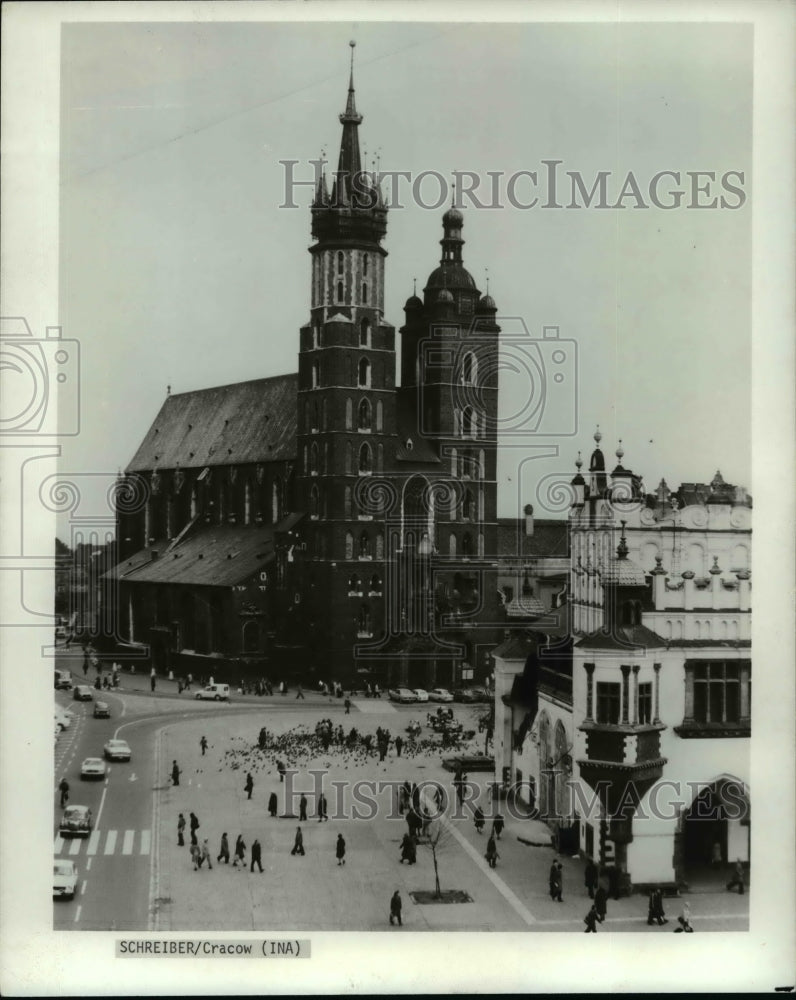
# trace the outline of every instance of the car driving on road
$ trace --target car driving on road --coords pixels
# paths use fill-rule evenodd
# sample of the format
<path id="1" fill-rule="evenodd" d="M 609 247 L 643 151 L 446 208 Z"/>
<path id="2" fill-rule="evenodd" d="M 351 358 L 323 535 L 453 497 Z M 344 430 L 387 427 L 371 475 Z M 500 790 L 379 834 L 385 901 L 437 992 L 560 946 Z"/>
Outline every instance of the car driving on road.
<path id="1" fill-rule="evenodd" d="M 53 898 L 73 899 L 76 893 L 78 878 L 77 868 L 74 861 L 67 859 L 55 859 L 53 866 Z"/>
<path id="2" fill-rule="evenodd" d="M 96 757 L 85 758 L 82 764 L 80 776 L 81 780 L 98 779 L 104 778 L 106 773 L 106 767 L 103 759 Z"/>
<path id="3" fill-rule="evenodd" d="M 77 805 L 66 806 L 59 825 L 59 831 L 61 835 L 74 836 L 89 836 L 92 828 L 92 814 L 89 806 Z"/>
<path id="4" fill-rule="evenodd" d="M 129 745 L 126 741 L 118 739 L 109 739 L 104 746 L 104 754 L 107 759 L 113 761 L 131 761 L 131 749 Z"/>
<path id="5" fill-rule="evenodd" d="M 228 701 L 230 696 L 230 688 L 228 684 L 211 684 L 196 692 L 195 698 L 202 700 L 224 700 Z"/>
<path id="6" fill-rule="evenodd" d="M 76 685 L 74 689 L 73 699 L 79 701 L 93 701 L 93 693 L 91 688 L 86 685 Z"/>
<path id="7" fill-rule="evenodd" d="M 110 709 L 108 704 L 103 701 L 96 701 L 94 705 L 93 714 L 94 718 L 110 718 Z"/>

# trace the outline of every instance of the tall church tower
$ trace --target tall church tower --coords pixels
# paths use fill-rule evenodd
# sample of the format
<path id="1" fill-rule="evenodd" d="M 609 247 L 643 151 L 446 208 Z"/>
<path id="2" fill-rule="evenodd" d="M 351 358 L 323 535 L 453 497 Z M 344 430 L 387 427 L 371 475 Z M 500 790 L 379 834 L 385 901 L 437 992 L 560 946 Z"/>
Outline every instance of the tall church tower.
<path id="1" fill-rule="evenodd" d="M 320 179 L 312 207 L 311 321 L 300 330 L 297 439 L 299 463 L 298 506 L 308 512 L 308 620 L 312 623 L 311 656 L 329 672 L 339 660 L 341 673 L 351 671 L 353 646 L 381 632 L 385 544 L 383 525 L 369 499 L 368 479 L 383 472 L 390 458 L 395 425 L 395 329 L 384 322 L 384 275 L 387 252 L 381 244 L 386 232 L 387 209 L 375 179 L 362 169 L 358 133 L 362 120 L 355 103 L 352 42 L 351 71 L 346 108 L 340 119 L 343 128 L 337 169 L 329 191 L 325 175 Z"/>

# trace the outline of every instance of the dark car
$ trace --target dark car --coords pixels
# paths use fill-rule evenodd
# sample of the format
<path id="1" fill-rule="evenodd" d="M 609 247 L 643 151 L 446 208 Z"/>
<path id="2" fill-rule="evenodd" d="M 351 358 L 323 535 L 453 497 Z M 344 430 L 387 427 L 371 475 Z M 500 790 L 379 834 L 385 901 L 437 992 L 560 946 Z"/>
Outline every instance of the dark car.
<path id="1" fill-rule="evenodd" d="M 96 701 L 94 705 L 93 714 L 94 718 L 110 718 L 110 709 L 108 704 L 103 701 Z"/>
<path id="2" fill-rule="evenodd" d="M 73 694 L 73 699 L 80 701 L 93 701 L 93 693 L 91 688 L 86 685 L 76 685 Z"/>

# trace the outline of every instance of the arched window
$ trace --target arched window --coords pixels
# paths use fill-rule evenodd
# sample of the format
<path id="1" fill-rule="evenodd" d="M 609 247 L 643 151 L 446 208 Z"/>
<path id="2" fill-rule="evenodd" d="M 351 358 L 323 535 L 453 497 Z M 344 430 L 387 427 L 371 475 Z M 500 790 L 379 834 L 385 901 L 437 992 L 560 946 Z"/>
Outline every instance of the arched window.
<path id="1" fill-rule="evenodd" d="M 362 592 L 362 586 L 360 578 L 357 574 L 352 574 L 348 582 L 348 592 L 349 596 L 361 596 Z"/>
<path id="2" fill-rule="evenodd" d="M 363 637 L 372 635 L 371 618 L 370 610 L 367 605 L 363 604 L 360 609 L 358 620 L 358 634 Z"/>
<path id="3" fill-rule="evenodd" d="M 363 275 L 366 276 L 368 275 L 369 256 L 366 252 L 363 256 Z"/>
<path id="4" fill-rule="evenodd" d="M 361 358 L 358 365 L 358 385 L 361 387 L 370 387 L 371 368 L 370 361 L 366 358 Z"/>
<path id="5" fill-rule="evenodd" d="M 312 388 L 317 388 L 320 384 L 320 366 L 318 360 L 312 362 L 311 376 L 311 380 Z"/>
<path id="6" fill-rule="evenodd" d="M 473 513 L 473 497 L 471 492 L 468 488 L 464 493 L 462 503 L 462 518 L 468 520 L 472 519 Z"/>
<path id="7" fill-rule="evenodd" d="M 462 557 L 470 557 L 472 554 L 472 540 L 471 536 L 468 532 L 463 535 L 462 540 Z"/>
<path id="8" fill-rule="evenodd" d="M 329 470 L 329 443 L 325 441 L 324 446 L 324 451 L 323 470 L 324 474 L 328 474 Z"/>
<path id="9" fill-rule="evenodd" d="M 471 352 L 466 352 L 463 358 L 462 371 L 462 383 L 467 385 L 474 384 L 477 379 L 477 361 L 475 355 Z"/>
<path id="10" fill-rule="evenodd" d="M 358 428 L 361 430 L 371 430 L 371 404 L 367 398 L 363 398 L 360 402 L 358 408 Z"/>
<path id="11" fill-rule="evenodd" d="M 314 320 L 312 327 L 312 345 L 315 350 L 320 346 L 320 331 L 318 322 Z"/>
<path id="12" fill-rule="evenodd" d="M 475 412 L 473 408 L 469 406 L 464 409 L 462 421 L 462 436 L 475 438 L 477 435 L 477 420 Z"/>
<path id="13" fill-rule="evenodd" d="M 453 413 L 453 435 L 458 436 L 460 432 L 460 412 L 458 408 L 454 408 Z"/>
<path id="14" fill-rule="evenodd" d="M 352 532 L 346 532 L 345 539 L 345 558 L 349 560 L 354 558 L 354 544 Z"/>
<path id="15" fill-rule="evenodd" d="M 384 535 L 382 531 L 378 531 L 376 535 L 376 559 L 384 559 Z"/>
<path id="16" fill-rule="evenodd" d="M 370 346 L 370 323 L 368 319 L 363 319 L 360 324 L 360 335 L 359 340 L 360 346 L 366 347 Z"/>
<path id="17" fill-rule="evenodd" d="M 479 532 L 478 537 L 478 555 L 480 558 L 484 558 L 484 534 L 481 532 Z"/>
<path id="18" fill-rule="evenodd" d="M 345 426 L 347 430 L 352 429 L 352 400 L 347 397 L 345 407 Z"/>
<path id="19" fill-rule="evenodd" d="M 344 299 L 344 289 L 343 282 L 339 281 L 337 284 L 337 303 L 343 303 Z"/>
<path id="20" fill-rule="evenodd" d="M 368 299 L 368 287 L 366 282 L 362 282 L 362 303 L 367 305 Z"/>
<path id="21" fill-rule="evenodd" d="M 312 408 L 312 425 L 311 430 L 316 433 L 319 429 L 320 420 L 319 419 L 319 406 L 317 401 L 314 401 Z"/>
<path id="22" fill-rule="evenodd" d="M 358 468 L 360 474 L 367 474 L 372 472 L 372 459 L 371 450 L 369 444 L 363 443 L 359 450 L 359 459 Z"/>
<path id="23" fill-rule="evenodd" d="M 312 487 L 310 495 L 310 513 L 313 518 L 318 518 L 320 511 L 320 495 L 318 486 L 315 483 Z"/>
<path id="24" fill-rule="evenodd" d="M 376 406 L 376 431 L 383 431 L 383 405 L 381 400 L 378 400 Z"/>
<path id="25" fill-rule="evenodd" d="M 318 475 L 318 446 L 317 442 L 312 442 L 310 449 L 310 461 L 309 470 L 311 475 Z"/>
<path id="26" fill-rule="evenodd" d="M 369 596 L 381 596 L 383 586 L 381 577 L 379 574 L 375 574 L 370 578 L 369 591 Z"/>
<path id="27" fill-rule="evenodd" d="M 252 490 L 250 481 L 247 479 L 244 485 L 244 523 L 248 525 L 251 523 L 251 496 Z"/>
<path id="28" fill-rule="evenodd" d="M 371 558 L 371 546 L 370 539 L 366 531 L 364 531 L 360 534 L 359 541 L 359 558 Z"/>
<path id="29" fill-rule="evenodd" d="M 352 491 L 350 486 L 346 486 L 344 492 L 344 516 L 348 518 L 352 517 Z"/>
<path id="30" fill-rule="evenodd" d="M 337 272 L 338 276 L 343 275 L 344 271 L 344 253 L 341 251 L 337 251 Z"/>
<path id="31" fill-rule="evenodd" d="M 455 534 L 452 531 L 449 537 L 449 555 L 453 557 L 456 556 L 457 550 L 457 543 Z"/>

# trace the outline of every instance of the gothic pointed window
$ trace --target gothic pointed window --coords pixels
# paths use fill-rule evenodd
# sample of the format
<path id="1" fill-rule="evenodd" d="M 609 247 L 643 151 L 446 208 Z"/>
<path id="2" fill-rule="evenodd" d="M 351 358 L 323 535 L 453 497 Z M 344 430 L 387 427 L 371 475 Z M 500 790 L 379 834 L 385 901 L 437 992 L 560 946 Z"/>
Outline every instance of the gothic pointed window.
<path id="1" fill-rule="evenodd" d="M 471 536 L 468 532 L 463 535 L 462 540 L 462 555 L 465 557 L 470 557 L 472 554 L 472 540 Z"/>
<path id="2" fill-rule="evenodd" d="M 469 489 L 464 492 L 462 504 L 462 518 L 466 520 L 472 519 L 473 513 L 473 499 L 471 491 Z"/>
<path id="3" fill-rule="evenodd" d="M 339 281 L 337 284 L 337 303 L 342 304 L 344 300 L 344 289 L 343 282 Z"/>
<path id="4" fill-rule="evenodd" d="M 304 445 L 303 452 L 303 469 L 305 474 L 309 473 L 308 453 L 308 449 L 306 445 Z"/>
<path id="5" fill-rule="evenodd" d="M 372 635 L 371 620 L 371 614 L 367 605 L 363 604 L 361 607 L 358 618 L 358 634 L 363 637 Z"/>
<path id="6" fill-rule="evenodd" d="M 317 360 L 312 363 L 311 374 L 311 380 L 312 388 L 317 388 L 320 384 L 320 366 Z"/>
<path id="7" fill-rule="evenodd" d="M 359 540 L 359 558 L 371 558 L 371 546 L 370 539 L 367 532 L 363 531 L 360 535 Z"/>
<path id="8" fill-rule="evenodd" d="M 349 560 L 354 558 L 354 542 L 352 533 L 346 531 L 345 540 L 345 558 Z"/>
<path id="9" fill-rule="evenodd" d="M 451 533 L 449 537 L 449 556 L 455 557 L 457 553 L 457 542 L 455 534 Z"/>
<path id="10" fill-rule="evenodd" d="M 318 446 L 317 442 L 313 442 L 310 449 L 310 466 L 309 470 L 311 475 L 318 475 Z"/>
<path id="11" fill-rule="evenodd" d="M 352 405 L 352 400 L 347 397 L 345 407 L 345 426 L 347 430 L 352 429 L 352 414 L 353 410 Z"/>
<path id="12" fill-rule="evenodd" d="M 363 443 L 359 451 L 359 462 L 358 466 L 360 474 L 368 474 L 372 472 L 372 459 L 371 450 L 369 444 Z"/>
<path id="13" fill-rule="evenodd" d="M 470 385 L 474 384 L 476 375 L 476 363 L 474 354 L 471 352 L 466 352 L 463 358 L 461 382 L 465 385 Z"/>
<path id="14" fill-rule="evenodd" d="M 350 486 L 346 486 L 344 492 L 344 516 L 348 518 L 352 517 L 352 491 Z"/>
<path id="15" fill-rule="evenodd" d="M 342 276 L 344 272 L 344 253 L 341 251 L 337 251 L 337 272 L 338 276 Z"/>
<path id="16" fill-rule="evenodd" d="M 367 277 L 368 274 L 369 256 L 366 252 L 363 256 L 363 275 Z"/>
<path id="17" fill-rule="evenodd" d="M 477 435 L 477 418 L 474 409 L 469 406 L 465 408 L 462 419 L 462 436 L 475 438 Z"/>
<path id="18" fill-rule="evenodd" d="M 367 398 L 363 398 L 359 403 L 358 412 L 358 428 L 361 430 L 371 430 L 371 404 Z"/>
<path id="19" fill-rule="evenodd" d="M 384 461 L 384 450 L 383 446 L 380 442 L 377 446 L 377 471 L 381 473 L 383 471 Z"/>
<path id="20" fill-rule="evenodd" d="M 361 387 L 370 387 L 371 366 L 369 360 L 366 358 L 361 358 L 358 365 L 358 385 Z"/>
<path id="21" fill-rule="evenodd" d="M 480 450 L 479 455 L 478 470 L 479 478 L 484 479 L 485 477 L 485 454 L 484 450 Z"/>
<path id="22" fill-rule="evenodd" d="M 369 347 L 370 345 L 370 323 L 368 319 L 363 319 L 360 324 L 360 339 L 359 337 L 360 346 Z"/>
<path id="23" fill-rule="evenodd" d="M 383 431 L 383 405 L 381 400 L 378 400 L 376 406 L 376 431 Z"/>
<path id="24" fill-rule="evenodd" d="M 311 517 L 318 518 L 320 510 L 320 498 L 318 484 L 314 484 L 311 490 L 310 499 L 310 509 Z"/>
<path id="25" fill-rule="evenodd" d="M 458 462 L 457 449 L 452 447 L 450 454 L 451 462 L 451 475 L 455 477 L 458 472 Z"/>
<path id="26" fill-rule="evenodd" d="M 367 304 L 368 300 L 368 286 L 366 282 L 362 282 L 362 300 L 363 304 Z"/>
<path id="27" fill-rule="evenodd" d="M 317 401 L 313 403 L 312 412 L 312 425 L 311 430 L 316 433 L 319 429 L 320 424 L 319 415 L 319 406 Z"/>
<path id="28" fill-rule="evenodd" d="M 346 445 L 346 453 L 345 470 L 346 474 L 352 474 L 352 461 L 353 461 L 352 457 L 353 453 L 352 446 L 349 441 Z"/>

